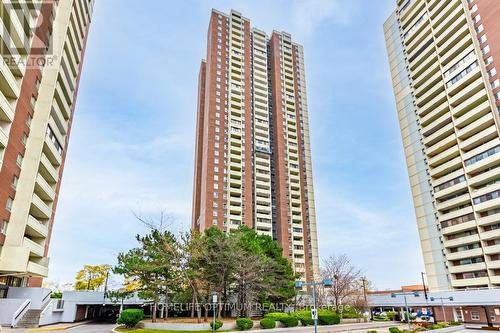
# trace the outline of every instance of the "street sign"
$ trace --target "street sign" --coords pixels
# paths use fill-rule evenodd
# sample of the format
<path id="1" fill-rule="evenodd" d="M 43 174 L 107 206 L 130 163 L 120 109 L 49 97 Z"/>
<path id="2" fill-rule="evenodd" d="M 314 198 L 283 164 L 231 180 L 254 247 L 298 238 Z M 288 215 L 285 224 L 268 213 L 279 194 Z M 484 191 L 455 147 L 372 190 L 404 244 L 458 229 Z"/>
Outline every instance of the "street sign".
<path id="1" fill-rule="evenodd" d="M 313 320 L 317 320 L 318 318 L 318 313 L 317 309 L 312 309 L 311 312 L 311 317 Z"/>

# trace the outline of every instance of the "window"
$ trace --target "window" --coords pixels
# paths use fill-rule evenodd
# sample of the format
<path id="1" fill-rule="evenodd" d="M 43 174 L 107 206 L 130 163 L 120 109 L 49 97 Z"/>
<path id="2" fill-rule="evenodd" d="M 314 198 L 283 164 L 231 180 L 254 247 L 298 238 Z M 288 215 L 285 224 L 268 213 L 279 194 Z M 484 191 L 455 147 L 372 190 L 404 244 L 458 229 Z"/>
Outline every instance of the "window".
<path id="1" fill-rule="evenodd" d="M 26 121 L 27 126 L 29 127 L 31 126 L 32 118 L 32 117 L 29 113 Z"/>
<path id="2" fill-rule="evenodd" d="M 20 167 L 22 166 L 23 158 L 24 157 L 20 154 L 19 153 L 16 160 L 16 164 Z"/>
<path id="3" fill-rule="evenodd" d="M 7 200 L 6 205 L 6 210 L 10 212 L 12 208 L 13 204 L 13 198 L 9 197 Z"/>
<path id="4" fill-rule="evenodd" d="M 489 77 L 494 77 L 497 73 L 496 68 L 492 68 L 489 72 L 488 70 L 488 74 L 491 76 Z"/>
<path id="5" fill-rule="evenodd" d="M 498 79 L 495 80 L 495 81 L 491 83 L 492 89 L 494 89 L 500 86 L 500 80 Z"/>
<path id="6" fill-rule="evenodd" d="M 478 65 L 477 61 L 470 65 L 457 75 L 449 81 L 447 82 L 447 86 L 448 88 L 458 82 L 468 74 L 474 70 Z"/>
<path id="7" fill-rule="evenodd" d="M 18 178 L 17 176 L 13 176 L 12 183 L 13 184 L 11 184 L 14 189 L 18 188 L 17 187 L 18 182 Z"/>
<path id="8" fill-rule="evenodd" d="M 487 41 L 487 37 L 486 35 L 482 35 L 479 39 L 479 41 L 481 44 Z"/>
<path id="9" fill-rule="evenodd" d="M 471 311 L 471 320 L 478 321 L 480 320 L 480 317 L 479 312 L 473 311 Z"/>
<path id="10" fill-rule="evenodd" d="M 491 56 L 489 57 L 485 60 L 486 65 L 488 65 L 492 63 L 493 63 L 493 57 Z"/>
<path id="11" fill-rule="evenodd" d="M 475 156 L 465 161 L 465 165 L 468 166 L 470 166 L 486 158 L 495 154 L 500 151 L 500 146 L 495 146 L 497 147 L 492 148 L 481 154 Z"/>
<path id="12" fill-rule="evenodd" d="M 457 69 L 462 65 L 475 56 L 474 51 L 472 51 L 469 53 L 452 66 L 449 70 L 444 73 L 444 76 L 447 77 L 449 76 Z"/>
<path id="13" fill-rule="evenodd" d="M 26 146 L 27 141 L 28 137 L 29 136 L 25 133 L 24 132 L 21 140 L 21 141 L 24 146 Z"/>
<path id="14" fill-rule="evenodd" d="M 213 211 L 213 216 L 216 217 L 218 216 L 218 212 L 217 211 Z"/>
<path id="15" fill-rule="evenodd" d="M 218 189 L 219 188 L 217 183 L 214 183 L 214 189 Z"/>
<path id="16" fill-rule="evenodd" d="M 0 234 L 1 233 L 5 235 L 7 234 L 8 225 L 8 221 L 4 220 L 2 226 L 0 230 Z"/>
<path id="17" fill-rule="evenodd" d="M 454 185 L 461 183 L 465 181 L 465 175 L 464 177 L 463 175 L 459 177 L 446 182 L 434 188 L 435 192 L 439 192 L 440 191 L 448 188 Z"/>
<path id="18" fill-rule="evenodd" d="M 482 50 L 483 55 L 485 55 L 489 53 L 490 52 L 490 48 L 489 45 L 486 45 Z"/>

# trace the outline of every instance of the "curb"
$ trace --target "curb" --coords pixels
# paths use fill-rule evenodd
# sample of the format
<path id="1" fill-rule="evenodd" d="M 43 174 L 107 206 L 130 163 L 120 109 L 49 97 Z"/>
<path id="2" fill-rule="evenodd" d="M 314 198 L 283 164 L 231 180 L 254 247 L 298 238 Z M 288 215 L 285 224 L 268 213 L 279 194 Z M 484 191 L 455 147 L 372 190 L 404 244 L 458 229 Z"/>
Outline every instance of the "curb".
<path id="1" fill-rule="evenodd" d="M 56 331 L 60 331 L 67 330 L 80 326 L 90 323 L 88 322 L 81 322 L 79 323 L 69 324 L 65 326 L 51 327 L 48 326 L 44 327 L 28 329 L 25 331 L 30 332 L 41 332 Z"/>

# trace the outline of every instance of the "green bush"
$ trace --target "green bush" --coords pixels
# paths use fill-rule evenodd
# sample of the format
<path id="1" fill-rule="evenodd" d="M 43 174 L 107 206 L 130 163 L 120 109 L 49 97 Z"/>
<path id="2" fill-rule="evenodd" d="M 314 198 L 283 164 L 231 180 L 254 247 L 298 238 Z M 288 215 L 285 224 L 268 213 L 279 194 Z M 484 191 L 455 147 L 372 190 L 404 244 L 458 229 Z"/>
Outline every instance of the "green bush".
<path id="1" fill-rule="evenodd" d="M 462 325 L 462 323 L 455 321 L 451 321 L 453 322 L 449 322 L 448 325 L 451 326 L 457 326 Z"/>
<path id="2" fill-rule="evenodd" d="M 307 326 L 314 325 L 314 320 L 312 319 L 311 312 L 310 310 L 303 310 L 305 311 L 301 311 L 293 312 L 291 315 L 295 317 L 300 321 L 303 326 Z"/>
<path id="3" fill-rule="evenodd" d="M 277 321 L 279 321 L 283 318 L 287 318 L 291 316 L 287 313 L 279 312 L 271 312 L 273 313 L 268 313 L 263 317 L 267 318 L 271 318 Z"/>
<path id="4" fill-rule="evenodd" d="M 332 325 L 339 324 L 340 322 L 340 316 L 336 313 L 332 311 L 328 310 L 319 310 L 318 313 L 318 318 L 320 325 Z"/>
<path id="5" fill-rule="evenodd" d="M 372 318 L 374 318 L 374 321 L 389 321 L 389 319 L 385 316 L 376 315 Z"/>
<path id="6" fill-rule="evenodd" d="M 279 321 L 286 327 L 294 327 L 298 326 L 299 322 L 299 321 L 296 317 L 292 316 L 288 316 L 286 317 L 282 317 Z"/>
<path id="7" fill-rule="evenodd" d="M 387 312 L 386 315 L 387 319 L 391 321 L 393 321 L 395 317 L 397 314 L 397 312 Z"/>
<path id="8" fill-rule="evenodd" d="M 447 326 L 444 324 L 434 324 L 427 327 L 428 330 L 433 330 L 445 328 Z"/>
<path id="9" fill-rule="evenodd" d="M 236 321 L 236 325 L 238 329 L 243 330 L 250 330 L 253 326 L 253 321 L 249 318 L 238 318 Z"/>
<path id="10" fill-rule="evenodd" d="M 134 328 L 140 321 L 144 319 L 144 313 L 142 309 L 127 309 L 122 311 L 117 321 L 118 324 L 124 325 L 128 328 Z"/>
<path id="11" fill-rule="evenodd" d="M 260 326 L 264 329 L 272 329 L 276 327 L 276 323 L 275 319 L 271 318 L 263 318 L 260 322 Z"/>
<path id="12" fill-rule="evenodd" d="M 378 333 L 377 330 L 368 330 L 367 333 Z"/>
<path id="13" fill-rule="evenodd" d="M 210 322 L 210 326 L 211 328 L 216 330 L 220 329 L 223 325 L 223 322 L 216 320 L 215 322 L 213 321 Z"/>
<path id="14" fill-rule="evenodd" d="M 397 327 L 390 327 L 389 330 L 390 333 L 402 333 L 402 331 Z"/>

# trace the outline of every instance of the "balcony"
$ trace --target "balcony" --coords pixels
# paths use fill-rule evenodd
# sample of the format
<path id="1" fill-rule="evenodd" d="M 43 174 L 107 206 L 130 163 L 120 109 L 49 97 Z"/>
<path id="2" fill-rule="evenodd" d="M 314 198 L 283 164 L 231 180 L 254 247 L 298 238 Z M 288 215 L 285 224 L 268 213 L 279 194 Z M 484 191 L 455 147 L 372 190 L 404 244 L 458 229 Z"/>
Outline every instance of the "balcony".
<path id="1" fill-rule="evenodd" d="M 500 214 L 494 214 L 492 215 L 491 215 L 477 219 L 477 224 L 480 226 L 482 226 L 494 224 L 500 222 Z"/>
<path id="2" fill-rule="evenodd" d="M 428 160 L 429 166 L 434 167 L 435 167 L 441 164 L 458 156 L 460 156 L 460 153 L 457 145 L 455 145 L 451 147 L 432 157 Z"/>
<path id="3" fill-rule="evenodd" d="M 43 257 L 44 255 L 44 247 L 24 236 L 23 245 L 29 249 L 30 256 L 37 257 Z"/>
<path id="4" fill-rule="evenodd" d="M 497 261 L 488 261 L 487 263 L 488 269 L 500 269 L 500 260 L 495 260 Z M 498 283 L 500 283 L 499 281 Z M 499 277 L 500 279 L 500 276 Z"/>
<path id="5" fill-rule="evenodd" d="M 54 97 L 56 102 L 60 108 L 61 111 L 65 119 L 69 119 L 71 114 L 71 110 L 70 106 L 67 101 L 62 90 L 61 86 L 59 82 L 56 82 L 56 88 Z"/>
<path id="6" fill-rule="evenodd" d="M 449 29 L 450 25 L 457 20 L 460 16 L 464 17 L 463 12 L 463 8 L 458 1 L 454 1 L 456 2 L 452 2 L 443 9 L 439 13 L 433 21 L 433 22 L 437 22 L 441 21 L 438 26 L 434 28 L 434 32 L 436 36 L 440 36 L 443 32 L 444 29 Z"/>
<path id="7" fill-rule="evenodd" d="M 465 151 L 468 151 L 476 147 L 486 143 L 494 138 L 498 137 L 498 132 L 496 127 L 493 123 L 493 125 L 487 128 L 465 140 L 459 143 L 460 148 Z"/>
<path id="8" fill-rule="evenodd" d="M 486 265 L 483 261 L 482 263 L 471 264 L 467 265 L 451 266 L 449 268 L 449 272 L 455 274 L 459 273 L 472 272 L 477 271 L 486 270 Z"/>
<path id="9" fill-rule="evenodd" d="M 48 205 L 39 197 L 35 194 L 33 194 L 32 201 L 31 209 L 30 211 L 33 216 L 40 219 L 50 219 L 52 212 Z"/>
<path id="10" fill-rule="evenodd" d="M 475 208 L 476 212 L 481 212 L 500 207 L 500 198 L 496 198 L 496 199 L 489 200 L 475 205 Z"/>
<path id="11" fill-rule="evenodd" d="M 58 173 L 52 164 L 44 153 L 42 153 L 41 158 L 41 162 L 39 171 L 41 175 L 51 183 L 55 183 L 57 182 L 59 177 Z"/>
<path id="12" fill-rule="evenodd" d="M 481 170 L 500 164 L 500 153 L 497 153 L 481 160 L 471 165 L 465 167 L 465 169 L 467 174 L 476 173 L 480 171 Z M 472 153 L 470 157 L 474 156 Z"/>
<path id="13" fill-rule="evenodd" d="M 462 165 L 462 161 L 460 157 L 457 157 L 435 168 L 430 169 L 430 173 L 432 177 L 436 178 L 444 175 L 448 173 L 461 167 Z"/>
<path id="14" fill-rule="evenodd" d="M 452 48 L 458 43 L 464 41 L 464 36 L 468 36 L 469 32 L 469 28 L 468 25 L 462 25 L 458 30 L 441 45 L 438 44 L 438 46 L 439 54 L 442 55 L 448 51 Z M 442 35 L 439 39 L 439 41 L 443 42 L 444 41 L 443 36 L 445 35 Z"/>
<path id="15" fill-rule="evenodd" d="M 425 137 L 433 134 L 429 134 L 437 131 L 448 124 L 452 122 L 452 121 L 447 102 L 446 101 L 437 107 L 432 111 L 423 117 L 422 117 L 420 122 L 422 126 L 422 133 Z"/>
<path id="16" fill-rule="evenodd" d="M 462 237 L 457 239 L 449 240 L 443 240 L 445 247 L 449 248 L 469 244 L 480 242 L 479 235 L 472 235 L 470 236 Z"/>
<path id="17" fill-rule="evenodd" d="M 500 285 L 500 276 L 491 276 L 490 279 L 492 284 L 499 285 Z"/>
<path id="18" fill-rule="evenodd" d="M 55 197 L 56 193 L 55 192 L 52 188 L 42 176 L 41 174 L 38 174 L 36 178 L 35 190 L 38 194 L 42 200 L 49 201 L 53 201 Z"/>
<path id="19" fill-rule="evenodd" d="M 450 18 L 448 17 L 445 22 L 438 27 L 438 29 L 446 28 L 446 30 L 438 32 L 439 31 L 434 30 L 436 36 L 438 36 L 435 43 L 439 46 L 443 44 L 451 38 L 456 39 L 463 35 L 462 31 L 464 26 L 467 27 L 465 15 L 462 14 L 457 17 L 457 19 L 450 21 Z M 443 16 L 443 13 L 439 14 Z"/>
<path id="20" fill-rule="evenodd" d="M 4 95 L 9 98 L 18 98 L 20 93 L 20 88 L 18 83 L 5 61 L 0 61 L 0 89 Z"/>
<path id="21" fill-rule="evenodd" d="M 468 92 L 474 90 L 475 87 L 480 86 L 479 82 L 483 83 L 482 82 L 481 71 L 479 66 L 478 66 L 464 76 L 458 81 L 449 87 L 448 88 L 448 92 L 450 96 L 454 96 L 449 100 L 453 105 L 457 105 L 454 98 L 461 90 L 465 90 Z M 457 74 L 461 72 L 457 71 Z"/>
<path id="22" fill-rule="evenodd" d="M 466 193 L 462 195 L 452 199 L 442 202 L 438 202 L 437 204 L 437 208 L 440 212 L 441 211 L 453 208 L 461 205 L 470 202 L 470 194 Z"/>
<path id="23" fill-rule="evenodd" d="M 7 147 L 8 142 L 8 138 L 4 130 L 0 127 L 0 149 L 3 148 Z M 0 94 L 1 96 L 1 92 Z"/>
<path id="24" fill-rule="evenodd" d="M 500 239 L 500 229 L 496 229 L 496 230 L 487 231 L 483 231 L 481 234 L 482 241 L 483 240 L 488 241 L 486 240 Z"/>
<path id="25" fill-rule="evenodd" d="M 489 278 L 487 277 L 480 277 L 482 278 L 463 279 L 457 280 L 459 279 L 455 279 L 451 281 L 452 287 L 456 288 L 471 287 L 487 285 L 489 285 Z"/>
<path id="26" fill-rule="evenodd" d="M 483 130 L 490 126 L 494 125 L 495 123 L 493 116 L 491 112 L 489 112 L 474 121 L 466 126 L 457 131 L 457 135 L 460 139 L 464 140 L 470 137 L 478 132 Z"/>
<path id="27" fill-rule="evenodd" d="M 42 277 L 47 277 L 48 275 L 48 259 L 47 261 L 47 265 L 43 265 L 36 263 L 32 261 L 29 261 L 27 267 L 27 272 L 32 275 Z"/>
<path id="28" fill-rule="evenodd" d="M 12 122 L 14 118 L 14 112 L 13 108 L 11 104 L 4 95 L 0 93 L 0 120 L 6 122 Z"/>
<path id="29" fill-rule="evenodd" d="M 484 247 L 484 253 L 488 255 L 499 254 L 500 254 L 500 245 L 496 245 L 494 246 L 490 246 Z"/>
<path id="30" fill-rule="evenodd" d="M 448 149 L 453 147 L 457 145 L 457 141 L 455 133 L 454 132 L 446 138 L 439 141 L 427 149 L 427 153 L 429 157 L 433 157 Z"/>
<path id="31" fill-rule="evenodd" d="M 49 160 L 52 165 L 57 165 L 57 166 L 61 165 L 62 161 L 62 157 L 55 145 L 49 137 L 47 134 L 45 141 L 45 144 L 43 148 L 43 151 L 46 156 Z"/>
<path id="32" fill-rule="evenodd" d="M 424 105 L 418 108 L 418 114 L 422 117 L 423 117 L 439 106 L 444 102 L 445 102 L 447 97 L 445 91 L 443 91 L 440 93 L 431 100 Z"/>
<path id="33" fill-rule="evenodd" d="M 458 260 L 466 258 L 481 256 L 483 255 L 483 251 L 482 248 L 476 248 L 478 249 L 469 250 L 446 254 L 446 259 L 449 261 Z"/>
<path id="34" fill-rule="evenodd" d="M 450 97 L 449 101 L 452 107 L 454 108 L 464 101 L 478 92 L 482 89 L 484 89 L 484 83 L 480 74 L 480 69 L 476 68 L 470 73 L 460 81 L 455 84 L 452 88 L 457 88 L 452 90 L 457 93 L 451 97 Z"/>
<path id="35" fill-rule="evenodd" d="M 40 238 L 46 238 L 48 235 L 48 227 L 44 224 L 39 221 L 31 215 L 30 216 L 29 214 L 27 223 L 26 232 L 29 236 Z"/>

